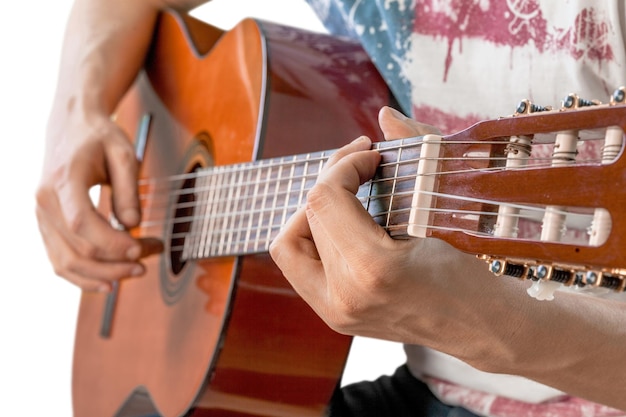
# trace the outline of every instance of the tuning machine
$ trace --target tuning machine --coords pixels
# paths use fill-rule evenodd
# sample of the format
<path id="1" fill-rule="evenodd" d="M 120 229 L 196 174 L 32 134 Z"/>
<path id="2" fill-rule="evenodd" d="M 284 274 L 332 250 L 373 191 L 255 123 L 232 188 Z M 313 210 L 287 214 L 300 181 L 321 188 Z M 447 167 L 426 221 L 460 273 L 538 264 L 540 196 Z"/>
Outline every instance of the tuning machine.
<path id="1" fill-rule="evenodd" d="M 514 116 L 522 115 L 540 112 L 548 111 L 552 110 L 552 106 L 543 106 L 537 105 L 533 103 L 527 99 L 523 99 L 518 105 L 514 114 Z"/>
<path id="2" fill-rule="evenodd" d="M 483 255 L 478 257 L 487 262 L 490 272 L 497 276 L 507 276 L 537 282 L 547 282 L 558 284 L 555 289 L 561 286 L 583 288 L 600 288 L 617 292 L 624 292 L 626 288 L 626 275 L 623 270 L 618 273 L 564 265 L 538 263 L 533 261 L 527 262 Z M 530 295 L 539 299 L 552 299 L 552 292 L 539 294 L 533 294 L 529 291 Z"/>

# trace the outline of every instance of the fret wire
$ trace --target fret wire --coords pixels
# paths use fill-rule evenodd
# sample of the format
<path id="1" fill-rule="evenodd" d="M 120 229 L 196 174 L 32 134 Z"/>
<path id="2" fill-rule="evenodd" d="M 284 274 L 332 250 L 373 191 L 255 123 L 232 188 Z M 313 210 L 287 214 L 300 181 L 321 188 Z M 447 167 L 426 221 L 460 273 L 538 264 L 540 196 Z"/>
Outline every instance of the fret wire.
<path id="1" fill-rule="evenodd" d="M 248 174 L 247 176 L 248 180 L 245 186 L 247 191 L 243 194 L 246 196 L 245 203 L 246 209 L 249 205 L 252 210 L 253 208 L 253 202 L 251 198 L 250 189 L 253 184 L 250 180 L 254 171 L 248 169 Z M 252 220 L 252 214 L 250 214 L 251 210 L 248 210 L 247 218 L 248 222 L 248 226 L 245 230 L 245 238 L 242 240 L 245 242 L 248 242 L 251 228 Z M 247 247 L 247 243 L 243 243 L 243 245 L 246 245 L 241 251 L 247 251 Z M 256 172 L 258 176 L 258 169 Z"/>
<path id="2" fill-rule="evenodd" d="M 313 183 L 309 189 L 313 187 L 317 181 L 317 179 L 321 173 L 328 160 L 328 157 L 326 157 L 322 159 L 321 158 L 318 164 L 317 171 L 315 172 L 315 176 L 313 180 Z"/>
<path id="3" fill-rule="evenodd" d="M 263 195 L 260 201 L 261 207 L 258 218 L 256 226 L 256 231 L 254 241 L 254 250 L 257 251 L 258 249 L 262 227 L 261 227 L 263 222 L 265 209 L 267 200 L 268 190 L 270 181 L 265 181 L 265 187 L 263 187 Z M 271 176 L 271 166 L 266 171 L 266 177 L 268 180 Z"/>
<path id="4" fill-rule="evenodd" d="M 167 210 L 168 213 L 172 213 L 172 217 L 169 217 L 172 219 L 170 229 L 173 229 L 177 222 L 177 218 L 175 215 L 177 211 L 180 207 L 180 203 L 173 204 L 169 204 L 178 200 L 173 194 L 169 199 Z M 187 259 L 190 257 L 190 253 L 191 243 L 187 236 L 183 236 L 183 240 L 182 259 Z M 186 181 L 181 181 L 180 186 L 177 186 L 176 189 L 183 187 Z M 145 203 L 150 205 L 154 202 L 154 200 L 150 200 Z M 187 232 L 193 232 L 193 226 L 191 226 Z M 193 179 L 194 186 L 197 182 L 197 179 Z M 174 237 L 170 236 L 170 245 Z M 145 223 L 142 220 L 140 227 Z M 149 216 L 145 218 L 150 218 Z"/>
<path id="5" fill-rule="evenodd" d="M 227 213 L 225 206 L 226 206 L 228 200 L 225 194 L 228 194 L 228 190 L 224 185 L 227 178 L 231 177 L 231 175 L 226 175 L 222 171 L 222 178 L 220 182 L 220 189 L 218 193 L 218 201 L 216 213 L 214 214 L 215 220 L 213 224 L 214 225 L 210 241 L 212 244 L 213 248 L 211 252 L 212 256 L 216 255 L 223 235 L 219 220 L 218 215 L 224 220 L 228 216 L 222 215 Z"/>
<path id="6" fill-rule="evenodd" d="M 183 252 L 183 259 L 189 259 L 193 257 L 194 245 L 193 239 L 189 239 L 185 238 L 185 249 Z M 192 233 L 197 228 L 197 222 L 193 219 L 189 219 L 190 224 L 189 232 Z M 194 192 L 193 196 L 191 198 L 195 207 L 197 206 L 198 200 L 198 193 Z M 172 217 L 176 212 L 176 206 L 172 209 L 168 207 L 168 213 L 172 213 Z M 192 181 L 194 186 L 199 184 L 197 178 Z M 172 225 L 170 228 L 176 223 L 177 219 L 173 218 L 171 221 Z M 177 197 L 173 197 L 170 201 L 177 201 Z M 185 181 L 181 181 L 181 186 L 184 185 Z M 191 213 L 195 213 L 195 210 Z"/>
<path id="7" fill-rule="evenodd" d="M 272 207 L 268 223 L 268 230 L 266 236 L 266 242 L 265 246 L 268 247 L 272 236 L 271 229 L 274 223 L 274 220 L 276 216 L 276 210 L 278 197 L 278 193 L 280 189 L 282 174 L 284 165 L 282 163 L 280 164 L 276 178 L 274 182 L 274 191 L 273 196 Z M 280 162 L 284 162 L 284 157 L 282 157 Z"/>
<path id="8" fill-rule="evenodd" d="M 222 197 L 221 199 L 223 188 L 223 182 L 225 177 L 223 174 L 223 168 L 218 168 L 216 178 L 216 183 L 210 216 L 209 225 L 206 238 L 205 247 L 205 256 L 210 257 L 215 255 L 213 251 L 215 247 L 216 239 L 216 226 L 218 221 L 221 217 L 223 212 L 220 208 L 223 202 Z"/>
<path id="9" fill-rule="evenodd" d="M 208 204 L 208 187 L 202 187 L 206 190 L 200 192 L 196 194 L 197 201 L 199 201 L 200 207 L 200 213 L 202 209 L 206 210 L 204 204 Z M 192 241 L 191 249 L 191 253 L 196 256 L 200 255 L 199 251 L 199 247 L 200 243 L 199 241 L 201 237 L 196 233 L 196 235 Z M 192 219 L 193 222 L 192 225 L 193 230 L 201 230 L 202 222 L 206 219 Z M 198 183 L 203 184 L 211 180 L 208 176 L 204 178 L 199 178 L 200 181 L 197 180 L 194 182 Z M 193 213 L 196 213 L 195 209 Z"/>
<path id="10" fill-rule="evenodd" d="M 205 245 L 205 256 L 209 257 L 214 255 L 213 251 L 215 243 L 215 237 L 216 224 L 218 220 L 218 216 L 221 216 L 222 211 L 219 209 L 222 202 L 221 194 L 223 190 L 222 184 L 225 177 L 222 172 L 224 168 L 218 168 L 216 178 L 216 185 L 212 203 L 212 207 L 210 215 L 209 226 L 207 233 Z"/>
<path id="11" fill-rule="evenodd" d="M 403 147 L 400 147 L 397 152 L 396 163 L 394 174 L 392 182 L 392 187 L 391 194 L 389 202 L 389 207 L 388 212 L 393 208 L 394 197 L 394 193 L 396 190 L 397 182 L 397 178 L 399 170 L 399 163 L 398 163 L 401 159 Z M 386 227 L 389 227 L 390 221 L 390 216 L 388 213 L 387 217 L 385 224 Z"/>
<path id="12" fill-rule="evenodd" d="M 287 208 L 289 205 L 290 196 L 293 183 L 293 177 L 296 165 L 293 162 L 291 165 L 287 186 L 287 191 L 283 194 L 285 194 L 285 199 L 284 197 L 282 216 L 280 222 L 281 228 L 285 225 L 287 218 Z M 294 162 L 298 159 L 294 156 L 293 160 Z"/>
<path id="13" fill-rule="evenodd" d="M 236 184 L 235 189 L 236 187 L 236 195 L 234 198 L 233 215 L 234 219 L 239 219 L 239 223 L 241 224 L 242 216 L 237 216 L 236 214 L 239 209 L 240 200 L 241 196 L 241 185 L 243 181 L 243 177 L 244 175 L 243 171 L 239 171 L 237 178 Z M 233 233 L 229 233 L 228 247 L 233 248 L 233 241 L 238 241 L 236 240 L 240 238 L 238 234 L 236 238 L 233 237 Z M 237 248 L 235 246 L 234 250 L 232 249 L 230 250 L 235 252 Z"/>
<path id="14" fill-rule="evenodd" d="M 200 211 L 202 218 L 198 220 L 197 225 L 200 232 L 194 239 L 194 252 L 196 257 L 201 257 L 202 235 L 205 225 L 208 220 L 206 213 L 208 209 L 209 199 L 209 195 L 211 191 L 210 182 L 215 180 L 214 176 L 207 177 L 201 178 L 201 182 L 204 189 L 200 193 L 199 197 L 200 205 L 201 210 Z"/>
<path id="15" fill-rule="evenodd" d="M 222 227 L 219 246 L 217 252 L 218 255 L 223 255 L 224 251 L 224 247 L 227 241 L 226 232 L 229 226 L 229 220 L 231 216 L 232 210 L 230 209 L 233 202 L 233 197 L 234 187 L 233 187 L 236 177 L 235 175 L 228 175 L 229 181 L 227 198 L 225 200 L 224 213 L 226 214 L 222 222 Z"/>
<path id="16" fill-rule="evenodd" d="M 237 187 L 238 179 L 237 175 L 231 175 L 232 180 L 231 183 L 231 188 L 232 190 L 229 194 L 229 203 L 226 209 L 229 215 L 228 221 L 225 225 L 225 229 L 232 229 L 231 224 L 234 224 L 236 220 L 233 213 L 236 212 L 236 208 L 238 201 L 235 196 L 239 194 L 239 188 Z M 232 232 L 230 232 L 226 235 L 225 233 L 225 238 L 223 242 L 223 251 L 225 251 L 231 247 L 231 243 L 233 239 Z"/>
<path id="17" fill-rule="evenodd" d="M 299 193 L 297 201 L 297 208 L 302 206 L 302 203 L 305 190 L 306 186 L 306 178 L 309 174 L 310 160 L 311 153 L 307 154 L 306 153 L 305 161 L 303 169 L 303 175 L 301 176 L 300 187 Z"/>
<path id="18" fill-rule="evenodd" d="M 254 185 L 254 189 L 251 200 L 251 206 L 253 210 L 251 217 L 250 215 L 249 227 L 246 236 L 246 248 L 248 248 L 250 244 L 251 227 L 254 225 L 254 211 L 256 208 L 256 196 L 258 195 L 258 191 L 260 182 L 259 180 L 262 172 L 260 168 L 262 167 L 263 162 L 262 159 L 259 163 L 259 168 L 257 171 L 257 176 L 256 182 Z"/>
<path id="19" fill-rule="evenodd" d="M 210 218 L 209 217 L 211 208 L 209 204 L 212 204 L 213 199 L 211 198 L 214 192 L 214 188 L 210 185 L 216 181 L 216 175 L 212 175 L 205 180 L 208 186 L 205 192 L 202 193 L 201 198 L 201 203 L 204 208 L 204 214 L 202 221 L 201 235 L 197 239 L 197 250 L 196 248 L 197 255 L 195 256 L 199 257 L 203 256 L 204 246 L 205 244 L 204 239 L 206 236 L 206 232 Z"/>
<path id="20" fill-rule="evenodd" d="M 219 212 L 220 197 L 221 189 L 221 182 L 223 179 L 222 168 L 217 166 L 214 184 L 215 186 L 213 190 L 209 213 L 207 213 L 208 219 L 206 232 L 203 238 L 203 256 L 207 257 L 211 255 L 212 246 L 213 232 L 215 226 L 216 218 L 215 214 Z"/>
<path id="21" fill-rule="evenodd" d="M 229 212 L 228 208 L 230 204 L 230 197 L 232 194 L 232 188 L 230 185 L 232 181 L 233 174 L 224 175 L 223 183 L 228 184 L 226 187 L 222 187 L 224 193 L 220 192 L 219 200 L 221 202 L 218 206 L 218 212 L 223 213 L 221 226 L 216 220 L 216 228 L 215 232 L 217 236 L 216 240 L 217 248 L 215 254 L 220 255 L 222 251 L 225 235 L 224 231 L 226 230 L 224 223 L 228 220 L 229 216 Z"/>
<path id="22" fill-rule="evenodd" d="M 219 250 L 220 246 L 223 241 L 224 229 L 220 226 L 220 222 L 218 222 L 217 213 L 222 219 L 221 225 L 223 226 L 224 220 L 228 218 L 228 213 L 227 209 L 229 188 L 221 185 L 218 197 L 218 202 L 217 209 L 216 220 L 214 224 L 213 236 L 210 241 L 214 241 L 214 247 L 211 254 L 215 255 L 219 254 Z M 232 175 L 225 175 L 223 172 L 221 184 L 227 183 L 226 179 L 232 178 Z"/>
<path id="23" fill-rule="evenodd" d="M 219 243 L 220 235 L 219 220 L 222 219 L 224 211 L 222 207 L 224 204 L 224 199 L 222 198 L 222 194 L 226 188 L 224 185 L 224 180 L 226 179 L 226 175 L 224 175 L 224 169 L 220 169 L 217 183 L 214 209 L 211 214 L 211 234 L 207 242 L 209 246 L 209 256 L 215 256 Z"/>

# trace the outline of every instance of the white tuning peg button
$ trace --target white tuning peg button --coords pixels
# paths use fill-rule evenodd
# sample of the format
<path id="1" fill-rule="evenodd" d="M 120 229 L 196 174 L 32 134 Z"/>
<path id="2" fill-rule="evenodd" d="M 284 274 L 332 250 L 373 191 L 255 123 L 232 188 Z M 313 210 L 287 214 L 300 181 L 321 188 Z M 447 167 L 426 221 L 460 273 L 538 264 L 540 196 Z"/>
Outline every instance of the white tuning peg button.
<path id="1" fill-rule="evenodd" d="M 531 287 L 527 289 L 527 293 L 532 297 L 538 300 L 545 300 L 549 301 L 554 299 L 554 295 L 555 291 L 559 289 L 562 285 L 561 283 L 552 281 L 535 281 Z"/>

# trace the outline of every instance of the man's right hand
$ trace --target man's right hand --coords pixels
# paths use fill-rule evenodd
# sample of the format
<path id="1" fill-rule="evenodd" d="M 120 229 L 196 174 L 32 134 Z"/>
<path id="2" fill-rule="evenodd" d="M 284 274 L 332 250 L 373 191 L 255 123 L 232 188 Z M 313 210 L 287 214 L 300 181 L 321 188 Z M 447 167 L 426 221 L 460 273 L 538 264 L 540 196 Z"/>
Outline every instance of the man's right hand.
<path id="1" fill-rule="evenodd" d="M 85 290 L 108 291 L 113 281 L 128 277 L 139 276 L 144 273 L 144 266 L 139 262 L 141 258 L 162 250 L 162 244 L 154 238 L 135 239 L 127 231 L 115 229 L 107 218 L 97 211 L 88 192 L 94 186 L 103 184 L 110 185 L 113 213 L 119 222 L 127 229 L 137 226 L 140 221 L 140 211 L 137 190 L 138 163 L 131 143 L 123 132 L 106 115 L 98 114 L 84 115 L 72 108 L 64 117 L 53 119 L 49 123 L 43 174 L 37 193 L 37 216 L 41 233 L 50 259 L 56 273 Z"/>
<path id="2" fill-rule="evenodd" d="M 85 290 L 109 291 L 112 282 L 123 278 L 142 275 L 145 270 L 140 260 L 144 257 L 162 250 L 162 243 L 155 238 L 135 239 L 125 230 L 119 230 L 110 225 L 109 219 L 97 211 L 89 195 L 90 188 L 99 185 L 110 185 L 112 212 L 126 230 L 138 225 L 141 217 L 137 187 L 138 164 L 132 144 L 121 130 L 111 120 L 110 116 L 140 71 L 150 44 L 158 14 L 163 9 L 189 10 L 207 0 L 75 0 L 67 25 L 61 60 L 57 89 L 47 131 L 45 158 L 42 178 L 37 193 L 37 216 L 41 233 L 50 259 L 56 273 Z"/>

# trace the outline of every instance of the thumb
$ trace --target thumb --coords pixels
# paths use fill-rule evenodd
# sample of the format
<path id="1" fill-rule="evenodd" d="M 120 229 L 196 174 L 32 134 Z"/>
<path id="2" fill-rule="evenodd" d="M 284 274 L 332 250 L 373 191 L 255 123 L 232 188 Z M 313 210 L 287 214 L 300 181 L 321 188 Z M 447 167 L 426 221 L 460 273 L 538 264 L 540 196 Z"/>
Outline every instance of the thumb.
<path id="1" fill-rule="evenodd" d="M 379 124 L 386 140 L 400 139 L 415 136 L 420 136 L 428 134 L 442 134 L 438 128 L 414 120 L 407 117 L 398 111 L 385 105 L 379 112 L 378 118 Z"/>

